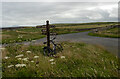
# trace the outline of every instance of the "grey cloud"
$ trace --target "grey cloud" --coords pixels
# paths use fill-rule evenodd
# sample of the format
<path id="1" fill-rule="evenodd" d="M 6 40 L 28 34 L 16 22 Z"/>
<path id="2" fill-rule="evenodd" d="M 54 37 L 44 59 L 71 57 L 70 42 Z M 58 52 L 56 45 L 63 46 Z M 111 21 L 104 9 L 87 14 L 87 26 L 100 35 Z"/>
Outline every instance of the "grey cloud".
<path id="1" fill-rule="evenodd" d="M 16 25 L 31 25 L 44 24 L 47 19 L 51 21 L 51 23 L 80 23 L 84 22 L 107 21 L 117 21 L 117 17 L 114 15 L 117 15 L 117 7 L 115 7 L 112 5 L 116 5 L 118 3 L 97 3 L 99 2 L 95 3 L 75 2 L 72 3 L 68 2 L 58 2 L 60 3 L 54 2 L 13 2 L 6 2 L 2 4 L 3 22 L 3 27 L 7 26 Z M 112 6 L 114 7 L 110 7 L 113 8 L 109 10 L 109 6 L 108 9 L 105 10 L 99 7 L 102 6 L 108 6 L 106 5 Z M 93 8 L 94 9 L 89 9 L 89 8 Z M 112 17 L 109 16 L 111 15 Z"/>

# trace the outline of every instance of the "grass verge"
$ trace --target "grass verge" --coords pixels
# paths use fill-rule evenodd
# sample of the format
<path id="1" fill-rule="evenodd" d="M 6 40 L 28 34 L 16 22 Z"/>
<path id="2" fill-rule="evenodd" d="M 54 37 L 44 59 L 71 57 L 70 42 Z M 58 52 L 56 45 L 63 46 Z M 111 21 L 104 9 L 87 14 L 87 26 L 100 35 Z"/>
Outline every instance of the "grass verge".
<path id="1" fill-rule="evenodd" d="M 118 62 L 117 57 L 100 47 L 99 46 L 82 43 L 75 43 L 63 42 L 61 43 L 64 49 L 63 51 L 56 54 L 56 57 L 48 57 L 43 55 L 43 49 L 42 51 L 43 46 L 41 45 L 33 45 L 27 46 L 21 45 L 11 46 L 7 46 L 3 51 L 2 49 L 3 56 L 2 61 L 3 59 L 2 66 L 2 71 L 3 77 L 117 77 L 118 75 L 117 71 L 118 67 Z M 25 64 L 21 67 L 15 66 L 19 64 Z M 21 54 L 21 58 L 20 56 Z"/>
<path id="2" fill-rule="evenodd" d="M 95 32 L 97 33 L 93 33 L 91 32 L 87 34 L 93 36 L 103 37 L 116 38 L 120 38 L 120 36 L 119 32 L 120 28 L 112 28 L 112 29 L 101 31 Z"/>

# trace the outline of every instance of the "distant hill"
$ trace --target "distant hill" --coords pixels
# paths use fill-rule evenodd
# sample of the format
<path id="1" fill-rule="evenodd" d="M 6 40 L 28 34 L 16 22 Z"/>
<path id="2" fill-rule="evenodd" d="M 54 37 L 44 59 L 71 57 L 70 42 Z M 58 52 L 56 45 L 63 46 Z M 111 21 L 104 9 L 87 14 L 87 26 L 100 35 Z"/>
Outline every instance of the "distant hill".
<path id="1" fill-rule="evenodd" d="M 93 22 L 91 23 L 63 23 L 51 24 L 49 25 L 54 25 L 59 27 L 66 26 L 73 26 L 86 25 L 94 25 L 98 24 L 96 25 L 105 24 L 117 24 L 119 22 Z M 1 29 L 14 29 L 27 28 L 31 28 L 33 26 L 17 26 L 13 27 L 4 27 L 0 28 Z M 37 26 L 41 26 L 39 27 L 44 26 L 46 25 L 44 25 L 35 25 Z M 34 27 L 35 27 L 35 26 L 34 25 Z"/>
<path id="2" fill-rule="evenodd" d="M 0 29 L 4 30 L 4 29 L 8 30 L 9 29 L 15 29 L 26 28 L 30 28 L 28 27 L 4 27 L 0 28 Z"/>
<path id="3" fill-rule="evenodd" d="M 54 24 L 52 25 L 59 26 L 71 26 L 84 25 L 93 25 L 96 24 L 94 25 L 99 24 L 97 25 L 104 24 L 117 24 L 119 22 L 94 22 L 92 23 L 60 23 Z"/>

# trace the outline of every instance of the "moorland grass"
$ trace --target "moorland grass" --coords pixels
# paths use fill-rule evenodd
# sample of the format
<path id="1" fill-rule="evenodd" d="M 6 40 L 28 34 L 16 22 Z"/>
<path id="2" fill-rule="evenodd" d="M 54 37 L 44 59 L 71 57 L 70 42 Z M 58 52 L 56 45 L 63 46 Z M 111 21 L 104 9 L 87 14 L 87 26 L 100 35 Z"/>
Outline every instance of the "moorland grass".
<path id="1" fill-rule="evenodd" d="M 0 41 L 0 43 L 4 44 L 13 43 L 21 42 L 26 41 L 30 41 L 38 39 L 45 37 L 45 35 L 42 35 L 41 32 L 41 28 L 37 28 L 34 27 L 30 28 L 24 28 L 20 29 L 8 30 L 2 30 L 2 41 Z M 81 32 L 83 31 L 78 31 L 75 29 L 79 29 L 92 28 L 99 27 L 103 27 L 116 24 L 118 23 L 110 22 L 106 23 L 108 22 L 99 22 L 97 23 L 82 23 L 76 24 L 78 23 L 74 24 L 76 23 L 72 24 L 53 24 L 57 26 L 56 27 L 53 31 L 53 29 L 51 29 L 51 32 L 54 32 L 58 34 L 62 34 L 75 33 Z"/>
<path id="2" fill-rule="evenodd" d="M 7 43 L 5 44 L 9 43 L 13 43 L 25 41 L 31 41 L 37 39 L 39 39 L 44 37 L 46 36 L 41 34 L 41 29 L 31 28 L 23 28 L 23 29 L 9 30 L 3 30 L 2 33 L 2 41 L 0 41 L 2 44 Z"/>
<path id="3" fill-rule="evenodd" d="M 62 52 L 58 52 L 55 57 L 51 57 L 45 56 L 43 54 L 43 49 L 42 51 L 43 45 L 33 45 L 27 46 L 23 45 L 7 46 L 5 50 L 2 50 L 3 55 L 2 64 L 2 71 L 3 77 L 118 77 L 117 68 L 118 70 L 118 61 L 117 57 L 105 50 L 101 47 L 100 46 L 92 45 L 84 43 L 75 43 L 63 42 L 61 43 L 64 49 Z M 18 55 L 20 55 L 21 54 L 25 55 L 24 56 L 19 58 L 23 59 L 24 58 L 30 58 L 26 61 L 22 60 L 17 60 L 19 59 L 15 57 Z M 26 66 L 24 67 L 18 67 L 14 66 L 17 64 L 26 64 Z M 34 56 L 39 56 L 38 58 L 34 58 Z M 7 67 L 10 65 L 15 65 L 11 67 Z M 6 56 L 11 58 L 5 59 Z M 31 53 L 27 53 L 27 51 L 31 51 Z M 33 61 L 35 62 L 30 62 Z"/>
<path id="4" fill-rule="evenodd" d="M 95 32 L 97 33 L 93 33 L 91 32 L 87 34 L 93 36 L 103 37 L 116 38 L 120 38 L 120 32 L 119 34 L 120 28 L 113 28 L 111 29 L 106 30 Z"/>

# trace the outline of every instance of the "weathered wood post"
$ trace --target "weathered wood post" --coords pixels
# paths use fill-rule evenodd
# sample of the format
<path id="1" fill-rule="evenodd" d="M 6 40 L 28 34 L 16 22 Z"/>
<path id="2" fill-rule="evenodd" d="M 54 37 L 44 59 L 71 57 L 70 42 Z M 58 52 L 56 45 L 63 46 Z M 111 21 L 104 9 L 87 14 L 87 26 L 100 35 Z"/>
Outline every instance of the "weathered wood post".
<path id="1" fill-rule="evenodd" d="M 46 23 L 46 27 L 47 39 L 47 46 L 49 49 L 50 45 L 50 38 L 49 25 L 49 21 L 47 19 Z"/>

